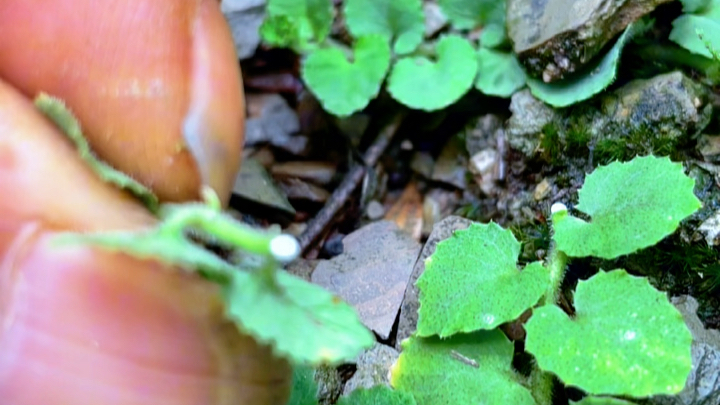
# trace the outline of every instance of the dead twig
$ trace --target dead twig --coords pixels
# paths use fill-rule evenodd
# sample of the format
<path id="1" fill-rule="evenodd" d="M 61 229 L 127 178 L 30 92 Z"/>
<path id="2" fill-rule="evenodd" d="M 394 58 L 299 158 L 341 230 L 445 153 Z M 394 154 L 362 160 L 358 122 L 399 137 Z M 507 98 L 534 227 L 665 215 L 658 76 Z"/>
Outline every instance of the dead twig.
<path id="1" fill-rule="evenodd" d="M 326 204 L 308 224 L 307 228 L 298 238 L 303 253 L 307 250 L 329 224 L 338 212 L 345 204 L 353 192 L 358 186 L 362 180 L 368 168 L 375 165 L 390 143 L 399 128 L 403 118 L 403 114 L 399 114 L 386 126 L 383 129 L 373 143 L 366 151 L 363 156 L 364 164 L 359 164 L 352 167 L 338 187 L 329 198 Z"/>

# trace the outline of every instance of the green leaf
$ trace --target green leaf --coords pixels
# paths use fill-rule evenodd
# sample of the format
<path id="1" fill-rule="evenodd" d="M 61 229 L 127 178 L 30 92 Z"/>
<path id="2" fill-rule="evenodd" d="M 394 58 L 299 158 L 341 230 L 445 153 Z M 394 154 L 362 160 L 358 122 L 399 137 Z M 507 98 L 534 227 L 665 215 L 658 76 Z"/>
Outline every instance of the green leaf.
<path id="1" fill-rule="evenodd" d="M 397 389 L 409 392 L 414 396 L 418 404 L 427 405 L 470 404 L 495 404 L 536 405 L 529 391 L 518 383 L 518 378 L 512 369 L 513 344 L 498 330 L 456 335 L 448 339 L 411 337 L 402 343 L 402 353 L 391 371 L 391 385 Z"/>
<path id="2" fill-rule="evenodd" d="M 307 282 L 280 269 L 275 272 L 274 280 L 259 271 L 251 273 L 236 272 L 230 285 L 225 291 L 227 317 L 234 320 L 259 341 L 272 344 L 276 352 L 294 361 L 312 364 L 336 364 L 354 359 L 364 349 L 370 348 L 375 342 L 374 336 L 360 321 L 355 310 L 336 296 L 319 286 Z"/>
<path id="3" fill-rule="evenodd" d="M 425 27 L 421 0 L 346 0 L 344 7 L 344 12 L 347 25 L 350 32 L 355 38 L 373 34 L 380 34 L 393 44 L 393 51 L 398 54 L 405 54 L 414 51 L 423 39 Z"/>
<path id="4" fill-rule="evenodd" d="M 484 26 L 490 23 L 494 23 L 500 26 L 505 26 L 505 0 L 437 0 L 443 12 L 456 29 L 471 29 Z"/>
<path id="5" fill-rule="evenodd" d="M 185 233 L 191 228 L 202 236 L 208 235 L 214 240 L 226 243 L 232 239 L 227 235 L 241 235 L 245 240 L 242 253 L 267 253 L 272 235 L 266 232 L 253 232 L 225 215 L 186 204 L 173 206 L 158 228 L 140 232 L 118 232 L 83 234 L 66 233 L 57 237 L 56 243 L 79 243 L 93 245 L 147 259 L 157 260 L 196 273 L 221 286 L 224 300 L 226 317 L 231 320 L 245 333 L 251 334 L 259 342 L 271 344 L 276 353 L 296 363 L 317 364 L 351 361 L 364 349 L 373 346 L 375 336 L 362 325 L 354 309 L 328 291 L 294 276 L 279 268 L 266 256 L 254 261 L 246 260 L 241 268 L 234 266 L 186 238 Z"/>
<path id="6" fill-rule="evenodd" d="M 646 279 L 629 275 L 623 269 L 607 272 L 602 271 L 586 281 L 579 281 L 574 299 L 576 314 L 572 319 L 557 306 L 549 305 L 536 309 L 525 327 L 527 332 L 526 349 L 535 356 L 541 369 L 555 373 L 565 384 L 577 386 L 592 394 L 629 395 L 639 397 L 660 394 L 674 394 L 681 391 L 691 370 L 691 350 L 692 336 L 678 310 L 670 304 L 664 293 L 655 290 Z"/>
<path id="7" fill-rule="evenodd" d="M 566 210 L 553 215 L 554 238 L 559 249 L 572 257 L 593 256 L 608 259 L 615 258 L 655 244 L 675 231 L 681 221 L 699 209 L 702 203 L 693 194 L 694 180 L 686 176 L 680 163 L 673 163 L 666 157 L 637 157 L 626 163 L 614 162 L 607 166 L 599 167 L 587 177 L 585 183 L 579 191 L 579 202 L 576 209 L 590 216 L 591 220 L 587 222 L 582 219 L 568 215 Z"/>
<path id="8" fill-rule="evenodd" d="M 504 44 L 508 41 L 508 37 L 504 25 L 498 24 L 493 23 L 486 26 L 482 29 L 480 37 L 480 45 L 485 48 L 492 48 L 499 47 Z"/>
<path id="9" fill-rule="evenodd" d="M 505 230 L 495 223 L 486 224 L 473 223 L 468 229 L 456 231 L 452 237 L 439 243 L 433 255 L 426 260 L 426 269 L 416 283 L 420 293 L 417 332 L 419 336 L 437 335 L 445 337 L 461 332 L 469 332 L 481 329 L 492 329 L 501 324 L 516 319 L 526 310 L 537 303 L 549 283 L 549 276 L 545 268 L 538 262 L 531 263 L 521 273 L 517 268 L 517 260 L 520 250 L 520 244 L 509 230 Z"/>
<path id="10" fill-rule="evenodd" d="M 634 33 L 634 28 L 638 23 L 634 23 L 629 25 L 613 46 L 610 51 L 584 70 L 571 77 L 556 82 L 546 83 L 534 78 L 528 77 L 527 83 L 533 95 L 550 105 L 557 107 L 565 107 L 588 99 L 602 91 L 612 83 L 615 79 L 622 48 Z"/>
<path id="11" fill-rule="evenodd" d="M 317 392 L 318 394 L 318 385 L 315 379 L 315 369 L 308 365 L 296 365 L 293 370 L 293 384 L 290 398 L 287 403 L 287 405 L 318 405 Z"/>
<path id="12" fill-rule="evenodd" d="M 264 40 L 271 44 L 275 43 L 287 45 L 298 44 L 302 47 L 309 42 L 321 42 L 325 40 L 330 32 L 333 20 L 333 5 L 331 0 L 268 0 L 266 8 L 267 17 L 260 32 Z"/>
<path id="13" fill-rule="evenodd" d="M 471 88 L 478 69 L 477 57 L 472 45 L 465 39 L 457 35 L 448 35 L 440 39 L 436 47 L 437 61 L 434 62 L 425 57 L 404 57 L 396 62 L 389 77 L 388 91 L 396 100 L 409 107 L 429 111 L 442 109 L 455 102 Z"/>
<path id="14" fill-rule="evenodd" d="M 408 393 L 391 389 L 386 386 L 375 386 L 369 389 L 361 388 L 355 390 L 348 396 L 340 398 L 336 405 L 417 405 L 414 397 Z"/>
<path id="15" fill-rule="evenodd" d="M 588 396 L 583 399 L 579 402 L 570 402 L 571 405 L 635 405 L 634 403 L 619 399 L 610 397 L 600 397 Z"/>
<path id="16" fill-rule="evenodd" d="M 673 21 L 673 28 L 670 34 L 669 39 L 691 52 L 710 58 L 714 57 L 708 49 L 704 41 L 700 38 L 699 33 L 707 40 L 716 47 L 720 44 L 720 20 L 719 16 L 686 14 L 679 17 Z"/>
<path id="17" fill-rule="evenodd" d="M 693 13 L 698 12 L 704 9 L 710 5 L 714 0 L 679 0 L 683 5 L 683 12 L 688 13 Z"/>
<path id="18" fill-rule="evenodd" d="M 349 62 L 341 49 L 337 48 L 329 48 L 316 50 L 307 56 L 302 65 L 302 77 L 310 89 L 318 98 L 326 110 L 337 116 L 347 116 L 366 107 L 370 100 L 377 96 L 390 63 L 390 49 L 386 39 L 379 35 L 372 35 L 359 38 L 354 47 L 354 62 Z"/>
<path id="19" fill-rule="evenodd" d="M 100 159 L 94 154 L 82 132 L 79 122 L 62 100 L 41 92 L 34 100 L 35 106 L 47 117 L 74 143 L 80 157 L 102 180 L 130 192 L 142 201 L 151 212 L 156 212 L 159 206 L 158 198 L 146 187 L 121 171 L 115 169 Z"/>
<path id="20" fill-rule="evenodd" d="M 522 68 L 515 55 L 511 53 L 506 53 L 485 48 L 478 49 L 479 69 L 479 73 L 475 83 L 475 87 L 485 94 L 493 96 L 505 97 L 509 97 L 516 91 L 525 85 L 526 76 Z"/>

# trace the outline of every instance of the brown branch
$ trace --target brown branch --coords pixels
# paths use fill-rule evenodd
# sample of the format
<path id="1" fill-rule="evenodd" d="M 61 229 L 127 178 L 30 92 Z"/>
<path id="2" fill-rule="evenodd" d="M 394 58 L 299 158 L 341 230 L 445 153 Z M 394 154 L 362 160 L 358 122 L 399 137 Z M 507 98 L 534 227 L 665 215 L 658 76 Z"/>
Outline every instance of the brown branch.
<path id="1" fill-rule="evenodd" d="M 404 117 L 404 114 L 399 114 L 386 126 L 385 126 L 373 143 L 366 151 L 363 157 L 364 165 L 360 164 L 353 166 L 338 187 L 329 198 L 326 204 L 308 224 L 307 228 L 299 237 L 299 241 L 303 254 L 331 222 L 335 216 L 344 205 L 362 180 L 368 168 L 375 165 L 388 146 L 395 135 Z"/>

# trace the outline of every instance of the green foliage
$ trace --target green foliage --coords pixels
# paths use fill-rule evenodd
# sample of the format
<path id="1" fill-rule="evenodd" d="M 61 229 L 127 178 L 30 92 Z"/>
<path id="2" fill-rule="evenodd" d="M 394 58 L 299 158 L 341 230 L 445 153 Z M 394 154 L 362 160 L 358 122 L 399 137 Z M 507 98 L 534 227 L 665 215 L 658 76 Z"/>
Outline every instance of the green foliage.
<path id="1" fill-rule="evenodd" d="M 709 58 L 713 58 L 712 52 L 708 48 L 705 41 L 698 34 L 702 34 L 705 39 L 713 45 L 720 44 L 720 0 L 700 1 L 695 1 L 683 1 L 683 9 L 687 14 L 682 15 L 673 21 L 673 28 L 669 37 L 670 39 L 689 51 Z"/>
<path id="2" fill-rule="evenodd" d="M 311 91 L 317 95 L 325 109 L 339 116 L 346 116 L 365 107 L 378 93 L 390 63 L 390 49 L 385 39 L 379 35 L 370 35 L 358 39 L 354 47 L 353 61 L 349 62 L 340 48 L 330 48 L 320 49 L 308 55 L 302 66 L 302 75 Z"/>
<path id="3" fill-rule="evenodd" d="M 525 85 L 526 79 L 526 75 L 514 54 L 494 50 L 486 48 L 479 48 L 478 55 L 479 73 L 475 82 L 475 88 L 488 95 L 503 97 L 509 97 L 515 92 Z"/>
<path id="4" fill-rule="evenodd" d="M 634 403 L 623 400 L 610 397 L 597 397 L 589 396 L 578 402 L 571 402 L 570 405 L 633 405 Z"/>
<path id="5" fill-rule="evenodd" d="M 80 157 L 102 180 L 130 192 L 142 201 L 150 211 L 156 212 L 159 205 L 158 199 L 149 189 L 126 174 L 113 168 L 105 162 L 99 159 L 92 151 L 82 132 L 81 126 L 73 114 L 67 107 L 63 101 L 41 92 L 34 100 L 35 106 L 49 119 L 74 143 Z"/>
<path id="6" fill-rule="evenodd" d="M 591 394 L 636 397 L 677 393 L 683 388 L 691 367 L 691 335 L 677 309 L 645 279 L 629 275 L 625 270 L 601 271 L 586 281 L 580 281 L 574 295 L 574 314 L 570 317 L 557 303 L 568 257 L 585 255 L 584 249 L 603 258 L 636 251 L 655 242 L 677 228 L 680 221 L 699 208 L 699 203 L 693 194 L 693 180 L 685 176 L 680 165 L 663 158 L 647 156 L 625 163 L 615 163 L 598 169 L 588 176 L 580 194 L 579 209 L 593 217 L 587 224 L 554 207 L 553 221 L 556 243 L 551 247 L 545 265 L 533 261 L 518 272 L 516 261 L 520 248 L 514 237 L 494 223 L 484 225 L 474 224 L 438 244 L 418 282 L 420 307 L 417 332 L 403 343 L 403 351 L 392 371 L 392 386 L 411 393 L 419 404 L 476 403 L 501 403 L 550 405 L 555 375 L 563 383 L 581 388 Z M 525 349 L 535 357 L 529 380 L 519 380 L 511 368 L 513 347 L 498 329 L 482 330 L 519 318 L 521 313 L 535 305 L 525 327 L 527 334 Z M 626 402 L 612 398 L 588 397 L 581 404 L 620 405 Z M 490 323 L 489 315 L 503 318 Z M 571 225 L 573 220 L 583 222 L 583 226 Z M 585 226 L 595 226 L 598 230 L 589 231 Z"/>
<path id="7" fill-rule="evenodd" d="M 404 57 L 396 62 L 389 76 L 388 91 L 395 99 L 412 108 L 430 111 L 444 108 L 458 100 L 462 96 L 471 88 L 478 69 L 476 53 L 469 41 L 457 35 L 447 35 L 439 40 L 436 46 L 437 61 L 432 61 L 424 56 L 412 56 Z"/>
<path id="8" fill-rule="evenodd" d="M 346 23 L 351 34 L 356 38 L 373 34 L 380 34 L 393 43 L 393 51 L 397 54 L 404 54 L 414 51 L 422 41 L 425 27 L 421 0 L 394 0 L 390 2 L 386 0 L 347 0 L 344 5 Z"/>
<path id="9" fill-rule="evenodd" d="M 191 272 L 195 272 L 220 285 L 225 303 L 226 316 L 244 332 L 249 333 L 259 341 L 271 344 L 276 353 L 298 363 L 336 363 L 353 359 L 364 348 L 370 347 L 374 342 L 374 335 L 363 326 L 353 308 L 319 286 L 304 281 L 282 270 L 273 256 L 272 241 L 279 236 L 275 233 L 259 231 L 242 224 L 213 208 L 196 203 L 161 207 L 161 222 L 156 228 L 145 231 L 84 234 L 65 234 L 57 238 L 59 243 L 83 243 L 121 251 L 141 258 L 161 261 Z M 200 236 L 241 249 L 247 257 L 239 266 L 231 265 L 188 239 L 186 233 L 191 230 Z"/>
<path id="10" fill-rule="evenodd" d="M 341 397 L 336 405 L 416 405 L 416 401 L 412 395 L 402 391 L 393 390 L 385 386 L 380 385 L 368 389 L 360 388 L 353 391 L 349 396 Z"/>
<path id="11" fill-rule="evenodd" d="M 485 26 L 492 23 L 503 26 L 505 25 L 505 16 L 506 2 L 501 0 L 437 0 L 443 12 L 457 29 L 472 29 Z"/>
<path id="12" fill-rule="evenodd" d="M 331 0 L 269 0 L 266 9 L 267 17 L 260 29 L 260 33 L 264 41 L 271 45 L 281 47 L 290 47 L 300 51 L 307 49 L 311 43 L 318 43 L 324 41 L 330 33 L 333 19 L 333 6 Z"/>
<path id="13" fill-rule="evenodd" d="M 411 392 L 419 405 L 471 404 L 497 404 L 534 405 L 535 403 L 529 391 L 519 383 L 519 378 L 512 369 L 513 344 L 498 330 L 476 332 L 472 334 L 458 334 L 448 339 L 411 337 L 402 344 L 402 352 L 391 372 L 391 383 L 394 388 Z"/>
<path id="14" fill-rule="evenodd" d="M 293 382 L 291 394 L 289 399 L 286 405 L 317 405 L 318 403 L 317 395 L 318 389 L 318 385 L 315 379 L 315 369 L 308 365 L 296 365 L 293 370 Z"/>
<path id="15" fill-rule="evenodd" d="M 683 174 L 682 164 L 672 162 L 666 157 L 645 156 L 626 163 L 615 162 L 607 166 L 598 168 L 589 176 L 579 192 L 579 202 L 576 209 L 591 217 L 590 221 L 568 215 L 566 210 L 553 215 L 554 237 L 559 249 L 573 257 L 594 256 L 609 259 L 624 255 L 655 244 L 675 230 L 679 222 L 700 208 L 700 202 L 693 193 L 694 181 Z"/>
<path id="16" fill-rule="evenodd" d="M 572 319 L 557 306 L 550 305 L 535 309 L 533 316 L 526 325 L 527 336 L 526 349 L 535 355 L 541 368 L 553 372 L 566 384 L 577 386 L 589 393 L 642 396 L 677 393 L 682 390 L 691 368 L 690 346 L 693 338 L 685 325 L 681 314 L 668 302 L 663 293 L 657 291 L 643 278 L 630 276 L 623 269 L 609 272 L 600 272 L 588 280 L 579 282 L 575 295 L 575 315 Z"/>
<path id="17" fill-rule="evenodd" d="M 610 51 L 593 64 L 588 66 L 585 71 L 557 82 L 546 83 L 534 78 L 527 78 L 527 83 L 533 95 L 554 107 L 565 107 L 588 99 L 602 91 L 612 83 L 615 79 L 622 49 L 634 33 L 638 23 L 634 23 L 629 25 L 613 46 Z"/>
<path id="18" fill-rule="evenodd" d="M 419 336 L 437 335 L 445 337 L 461 332 L 469 332 L 481 329 L 492 329 L 503 323 L 514 320 L 526 310 L 538 302 L 548 283 L 548 273 L 540 262 L 530 263 L 521 273 L 517 268 L 517 260 L 520 250 L 520 245 L 510 231 L 504 230 L 494 222 L 487 225 L 473 224 L 466 230 L 457 231 L 451 238 L 439 243 L 434 254 L 426 262 L 426 269 L 417 282 L 421 303 L 417 328 Z"/>

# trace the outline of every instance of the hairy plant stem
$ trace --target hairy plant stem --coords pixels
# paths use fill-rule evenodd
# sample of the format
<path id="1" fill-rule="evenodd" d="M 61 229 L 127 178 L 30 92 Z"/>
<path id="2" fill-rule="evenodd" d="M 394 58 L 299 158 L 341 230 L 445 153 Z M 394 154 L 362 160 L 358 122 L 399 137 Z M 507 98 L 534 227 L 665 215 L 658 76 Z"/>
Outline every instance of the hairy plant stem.
<path id="1" fill-rule="evenodd" d="M 553 304 L 557 303 L 560 293 L 560 289 L 564 276 L 568 258 L 566 254 L 560 250 L 553 244 L 549 256 L 550 259 L 546 265 L 549 271 L 550 281 L 542 301 L 544 305 Z"/>
<path id="2" fill-rule="evenodd" d="M 531 393 L 538 405 L 553 405 L 553 394 L 554 380 L 552 374 L 544 371 L 539 368 L 536 362 L 533 361 L 532 369 L 530 377 L 530 383 Z"/>
<path id="3" fill-rule="evenodd" d="M 256 254 L 268 257 L 272 257 L 270 246 L 271 241 L 278 233 L 258 230 L 234 220 L 213 208 L 202 205 L 190 208 L 186 206 L 181 209 L 175 209 L 169 208 L 165 213 L 165 217 L 161 226 L 162 232 L 181 234 L 189 228 L 193 228 L 210 236 L 252 254 Z"/>

